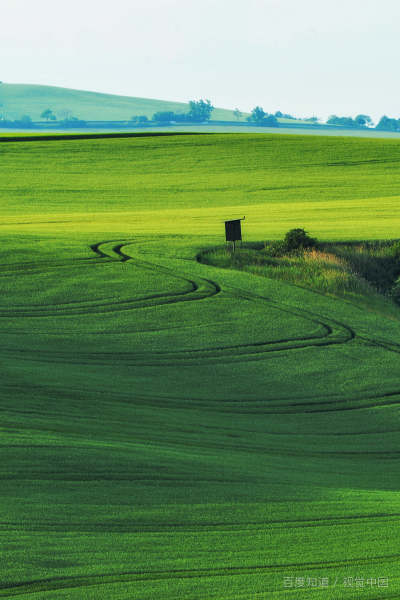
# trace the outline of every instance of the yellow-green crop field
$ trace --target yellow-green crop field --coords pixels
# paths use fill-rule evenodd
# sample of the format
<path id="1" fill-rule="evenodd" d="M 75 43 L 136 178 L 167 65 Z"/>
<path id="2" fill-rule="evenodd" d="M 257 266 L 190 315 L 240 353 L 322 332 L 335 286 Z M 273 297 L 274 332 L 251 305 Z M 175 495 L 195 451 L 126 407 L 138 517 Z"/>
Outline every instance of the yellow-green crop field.
<path id="1" fill-rule="evenodd" d="M 242 223 L 243 244 L 279 239 L 291 228 L 301 227 L 320 240 L 371 240 L 400 238 L 400 140 L 382 139 L 236 134 L 46 140 L 0 141 L 0 597 L 36 600 L 150 600 L 353 599 L 400 598 L 400 321 L 300 287 L 242 272 L 221 269 L 196 262 L 197 253 L 224 243 L 223 219 L 247 217 Z"/>

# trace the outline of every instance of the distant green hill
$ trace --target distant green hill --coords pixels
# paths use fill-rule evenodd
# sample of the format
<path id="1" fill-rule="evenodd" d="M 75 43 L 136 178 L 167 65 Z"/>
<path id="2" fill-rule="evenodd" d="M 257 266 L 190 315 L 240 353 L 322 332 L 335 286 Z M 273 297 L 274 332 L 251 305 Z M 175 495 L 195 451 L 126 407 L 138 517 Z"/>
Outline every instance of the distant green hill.
<path id="1" fill-rule="evenodd" d="M 25 114 L 29 115 L 33 121 L 38 121 L 42 112 L 47 109 L 51 109 L 55 115 L 65 108 L 72 111 L 72 116 L 89 121 L 127 120 L 136 115 L 146 115 L 149 119 L 157 111 L 169 111 L 186 113 L 189 109 L 189 105 L 185 103 L 115 95 L 39 85 L 15 84 L 1 83 L 0 88 L 0 116 L 6 119 L 16 119 Z M 216 108 L 212 114 L 213 120 L 231 121 L 236 120 L 231 110 Z M 248 113 L 244 113 L 240 120 L 244 121 Z"/>

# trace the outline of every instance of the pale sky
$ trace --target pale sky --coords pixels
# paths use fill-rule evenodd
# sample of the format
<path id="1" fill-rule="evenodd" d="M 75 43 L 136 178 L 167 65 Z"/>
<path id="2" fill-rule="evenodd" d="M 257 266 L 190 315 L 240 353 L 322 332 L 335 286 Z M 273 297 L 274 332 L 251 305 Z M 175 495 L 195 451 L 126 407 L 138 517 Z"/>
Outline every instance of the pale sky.
<path id="1" fill-rule="evenodd" d="M 400 84 L 399 69 L 400 47 L 400 0 L 112 0 L 1 0 L 0 60 L 0 80 L 9 83 L 32 83 L 124 95 L 185 102 L 209 98 L 214 106 L 249 111 L 258 104 L 267 112 L 283 111 L 298 117 L 320 116 L 325 120 L 329 115 L 350 116 L 368 113 L 376 122 L 383 114 L 400 119 Z"/>

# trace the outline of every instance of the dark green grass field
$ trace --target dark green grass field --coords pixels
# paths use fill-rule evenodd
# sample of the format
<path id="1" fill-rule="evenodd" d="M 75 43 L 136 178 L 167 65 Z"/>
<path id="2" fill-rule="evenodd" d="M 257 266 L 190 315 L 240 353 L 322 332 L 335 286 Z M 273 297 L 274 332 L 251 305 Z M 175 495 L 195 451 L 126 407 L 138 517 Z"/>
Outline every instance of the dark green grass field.
<path id="1" fill-rule="evenodd" d="M 399 517 L 400 513 L 400 320 L 395 305 L 391 317 L 289 283 L 199 263 L 196 254 L 225 243 L 222 220 L 247 215 L 241 226 L 245 245 L 281 238 L 291 227 L 303 227 L 321 241 L 399 239 L 400 143 L 396 140 L 270 135 L 189 136 L 1 141 L 0 218 L 0 444 L 0 598 L 52 599 L 207 599 L 354 598 L 383 599 L 400 597 Z"/>

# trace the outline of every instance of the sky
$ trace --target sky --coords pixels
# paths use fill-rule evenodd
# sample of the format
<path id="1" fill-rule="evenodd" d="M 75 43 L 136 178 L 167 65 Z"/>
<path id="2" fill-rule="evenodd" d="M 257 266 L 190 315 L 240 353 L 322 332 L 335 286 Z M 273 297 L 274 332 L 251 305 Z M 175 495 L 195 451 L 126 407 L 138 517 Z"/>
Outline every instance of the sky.
<path id="1" fill-rule="evenodd" d="M 271 114 L 279 110 L 300 118 L 317 116 L 325 120 L 332 114 L 343 116 L 369 115 L 376 121 L 384 114 L 392 118 L 400 118 L 400 79 L 399 75 L 400 41 L 400 0 L 112 0 L 1 0 L 0 65 L 0 81 L 11 83 L 26 83 L 56 86 L 121 95 L 185 102 L 189 100 L 209 99 L 215 107 L 250 111 L 258 105 Z"/>

